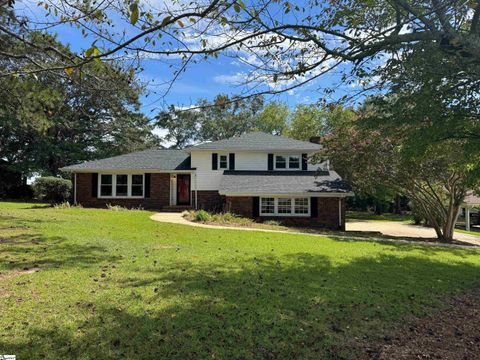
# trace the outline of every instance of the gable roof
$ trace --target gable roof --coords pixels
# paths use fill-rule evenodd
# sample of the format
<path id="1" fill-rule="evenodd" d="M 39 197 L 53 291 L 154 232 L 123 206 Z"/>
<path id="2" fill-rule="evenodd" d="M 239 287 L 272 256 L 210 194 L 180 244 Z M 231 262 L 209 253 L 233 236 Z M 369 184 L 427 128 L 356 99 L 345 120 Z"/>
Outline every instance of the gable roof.
<path id="1" fill-rule="evenodd" d="M 170 170 L 191 170 L 190 155 L 183 150 L 150 149 L 150 150 L 141 151 L 94 161 L 90 161 L 61 168 L 62 171 L 81 172 L 105 170 L 151 170 L 155 171 Z"/>
<path id="2" fill-rule="evenodd" d="M 304 193 L 334 193 L 338 194 L 351 195 L 351 189 L 349 185 L 341 179 L 337 173 L 333 171 L 224 171 L 219 191 L 221 195 L 232 194 L 281 194 Z"/>
<path id="3" fill-rule="evenodd" d="M 188 148 L 186 151 L 205 150 L 232 150 L 255 151 L 304 151 L 309 152 L 321 150 L 322 146 L 318 144 L 305 141 L 297 140 L 281 136 L 274 135 L 261 132 L 251 132 L 234 137 L 217 141 L 205 143 Z"/>

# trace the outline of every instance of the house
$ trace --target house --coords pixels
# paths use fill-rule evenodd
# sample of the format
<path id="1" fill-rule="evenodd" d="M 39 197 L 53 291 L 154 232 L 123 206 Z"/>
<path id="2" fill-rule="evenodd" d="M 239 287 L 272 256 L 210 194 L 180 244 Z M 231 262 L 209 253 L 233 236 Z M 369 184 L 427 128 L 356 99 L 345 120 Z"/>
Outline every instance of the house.
<path id="1" fill-rule="evenodd" d="M 480 210 L 479 212 L 480 204 L 480 197 L 476 195 L 473 191 L 469 191 L 461 205 L 460 210 L 459 216 L 457 217 L 457 221 L 456 225 L 464 225 L 467 231 L 471 230 L 471 226 L 476 226 L 480 225 Z"/>
<path id="2" fill-rule="evenodd" d="M 317 142 L 306 142 L 254 131 L 237 137 L 202 144 L 182 150 L 171 150 L 153 149 L 65 167 L 60 170 L 73 173 L 74 189 L 74 201 L 87 207 L 102 207 L 108 204 L 166 210 L 181 210 L 186 208 L 205 209 L 215 211 L 227 211 L 247 217 L 261 220 L 274 218 L 298 224 L 313 224 L 327 227 L 345 229 L 345 197 L 352 195 L 350 188 L 329 165 L 328 161 L 314 165 L 310 160 L 310 156 L 322 148 Z"/>

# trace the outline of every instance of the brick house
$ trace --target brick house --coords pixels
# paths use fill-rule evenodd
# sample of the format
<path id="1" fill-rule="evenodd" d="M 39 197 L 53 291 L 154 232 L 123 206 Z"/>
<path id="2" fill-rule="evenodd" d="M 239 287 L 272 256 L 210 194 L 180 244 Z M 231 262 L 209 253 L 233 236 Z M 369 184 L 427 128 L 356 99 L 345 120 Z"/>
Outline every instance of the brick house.
<path id="1" fill-rule="evenodd" d="M 204 209 L 214 211 L 229 211 L 236 214 L 260 220 L 275 219 L 298 224 L 311 224 L 338 229 L 345 229 L 345 198 L 352 195 L 350 188 L 330 166 L 328 161 L 314 165 L 310 160 L 312 155 L 322 148 L 317 142 L 306 142 L 259 132 L 255 132 L 223 140 L 205 143 L 182 150 L 153 149 L 65 167 L 60 170 L 73 173 L 75 203 L 88 207 L 103 207 L 107 204 L 163 210 Z"/>

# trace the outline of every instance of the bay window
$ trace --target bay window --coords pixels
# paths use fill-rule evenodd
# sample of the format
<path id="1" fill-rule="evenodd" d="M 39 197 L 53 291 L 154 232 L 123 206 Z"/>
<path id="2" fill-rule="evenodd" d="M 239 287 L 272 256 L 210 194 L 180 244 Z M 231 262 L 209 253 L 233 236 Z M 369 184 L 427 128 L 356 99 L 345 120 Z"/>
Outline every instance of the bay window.
<path id="1" fill-rule="evenodd" d="M 310 198 L 282 197 L 275 198 L 271 197 L 260 197 L 260 216 L 310 216 Z"/>
<path id="2" fill-rule="evenodd" d="M 99 174 L 99 197 L 120 198 L 129 198 L 127 197 L 139 198 L 144 197 L 144 174 Z"/>

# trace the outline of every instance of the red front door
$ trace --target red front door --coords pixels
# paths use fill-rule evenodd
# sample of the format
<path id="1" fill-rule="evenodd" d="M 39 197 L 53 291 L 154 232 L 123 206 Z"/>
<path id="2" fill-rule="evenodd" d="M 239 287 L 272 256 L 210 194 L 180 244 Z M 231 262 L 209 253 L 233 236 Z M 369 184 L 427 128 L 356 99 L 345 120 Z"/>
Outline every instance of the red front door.
<path id="1" fill-rule="evenodd" d="M 190 174 L 178 174 L 177 177 L 177 204 L 180 205 L 190 205 Z"/>

